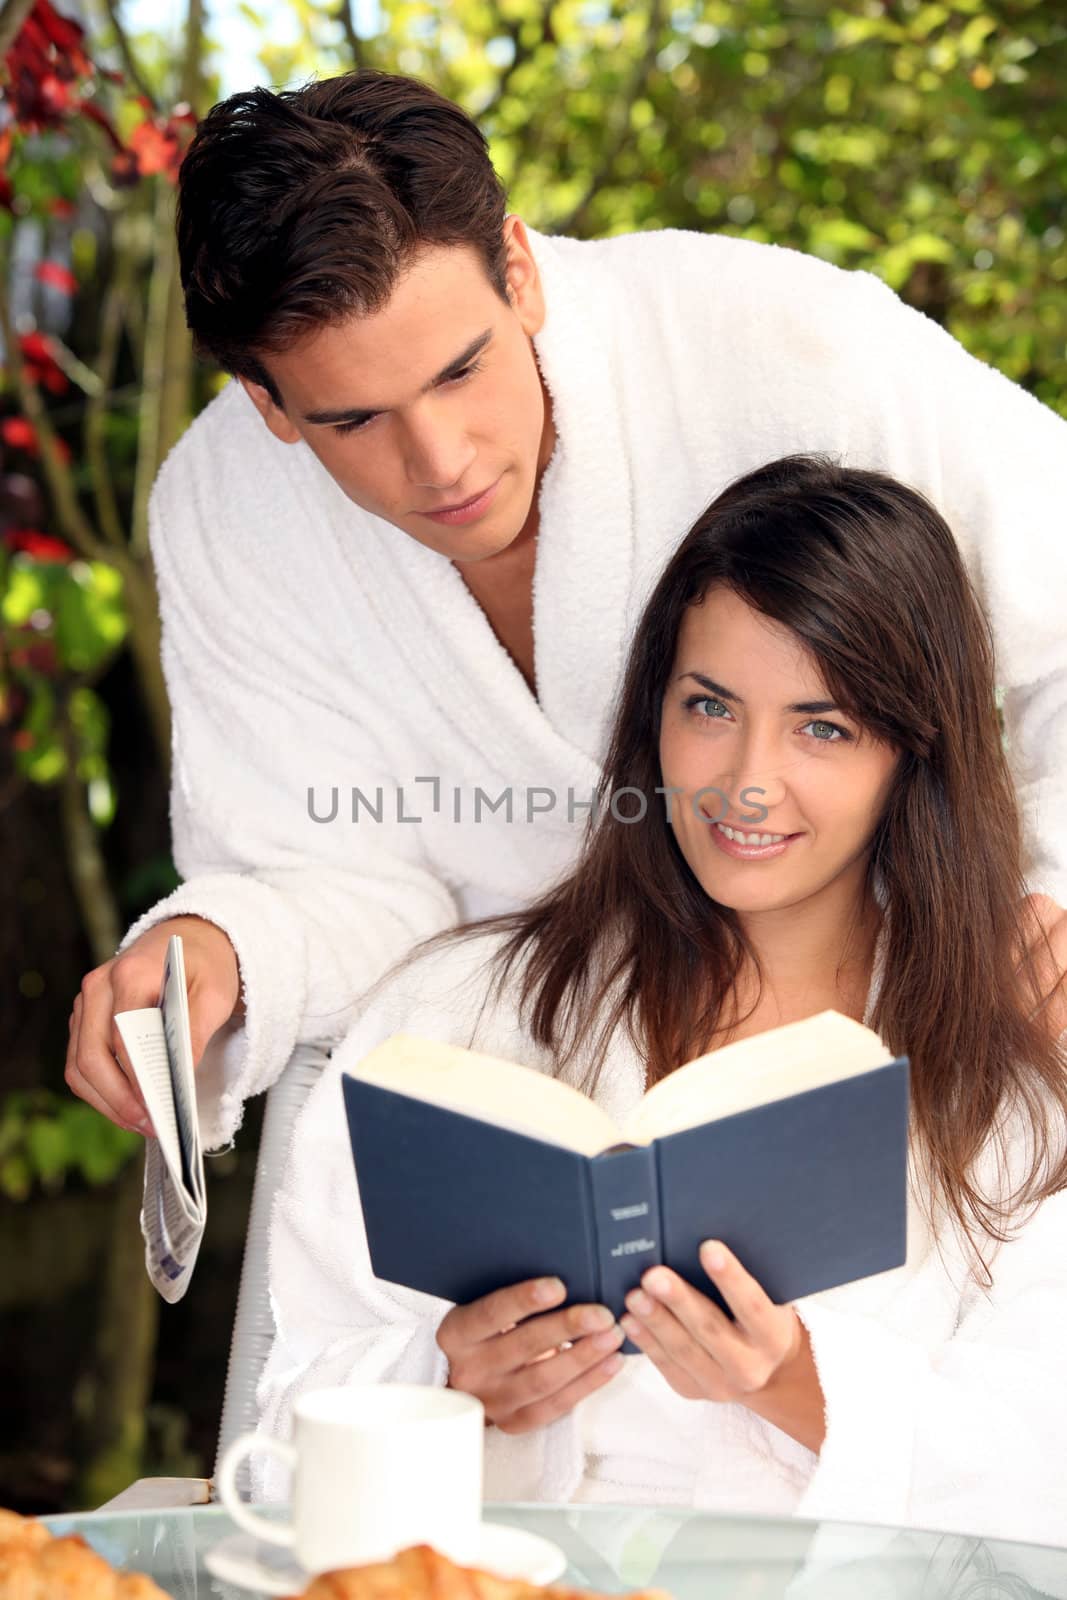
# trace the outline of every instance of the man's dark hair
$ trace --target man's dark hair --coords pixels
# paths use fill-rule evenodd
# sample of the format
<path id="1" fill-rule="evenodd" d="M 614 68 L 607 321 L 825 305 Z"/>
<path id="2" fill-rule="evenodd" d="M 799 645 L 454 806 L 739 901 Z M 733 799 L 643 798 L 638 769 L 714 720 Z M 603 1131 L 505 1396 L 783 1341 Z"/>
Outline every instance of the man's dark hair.
<path id="1" fill-rule="evenodd" d="M 187 319 L 197 350 L 230 372 L 266 386 L 277 404 L 281 400 L 262 358 L 285 348 L 312 329 L 378 310 L 387 302 L 400 276 L 423 245 L 469 245 L 478 252 L 492 286 L 506 300 L 505 192 L 491 165 L 484 136 L 466 113 L 427 85 L 403 76 L 362 69 L 287 92 L 256 88 L 221 101 L 203 119 L 180 169 L 177 234 Z"/>

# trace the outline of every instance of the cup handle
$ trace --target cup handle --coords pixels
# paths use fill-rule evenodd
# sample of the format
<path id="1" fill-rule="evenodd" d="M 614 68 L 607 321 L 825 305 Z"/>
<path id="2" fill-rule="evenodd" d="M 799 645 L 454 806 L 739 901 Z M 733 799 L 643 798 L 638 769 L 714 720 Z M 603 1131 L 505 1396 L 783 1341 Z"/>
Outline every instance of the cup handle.
<path id="1" fill-rule="evenodd" d="M 295 1531 L 292 1525 L 269 1521 L 249 1509 L 240 1498 L 236 1486 L 236 1473 L 245 1456 L 253 1450 L 260 1450 L 275 1454 L 291 1468 L 296 1464 L 296 1451 L 291 1445 L 259 1433 L 247 1433 L 238 1437 L 225 1452 L 217 1472 L 217 1489 L 220 1500 L 235 1523 L 244 1530 L 269 1543 L 290 1548 L 295 1542 Z"/>

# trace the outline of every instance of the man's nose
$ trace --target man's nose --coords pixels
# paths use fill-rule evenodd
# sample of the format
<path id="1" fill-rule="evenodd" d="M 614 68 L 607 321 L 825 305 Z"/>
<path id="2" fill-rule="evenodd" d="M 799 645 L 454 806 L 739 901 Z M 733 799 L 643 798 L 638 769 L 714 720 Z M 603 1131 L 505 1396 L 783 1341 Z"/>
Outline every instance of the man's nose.
<path id="1" fill-rule="evenodd" d="M 439 416 L 426 416 L 408 427 L 406 439 L 405 464 L 409 480 L 414 487 L 442 492 L 463 484 L 464 493 L 468 492 L 468 485 L 462 482 L 477 457 L 476 447 L 463 428 Z M 469 487 L 469 494 L 475 494 L 486 485 L 475 484 Z"/>

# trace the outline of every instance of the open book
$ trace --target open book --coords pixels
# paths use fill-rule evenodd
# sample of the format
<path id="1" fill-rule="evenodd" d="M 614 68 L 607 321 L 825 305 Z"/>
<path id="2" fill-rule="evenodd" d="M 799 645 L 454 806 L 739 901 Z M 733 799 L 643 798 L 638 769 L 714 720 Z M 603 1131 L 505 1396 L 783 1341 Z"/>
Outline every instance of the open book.
<path id="1" fill-rule="evenodd" d="M 169 939 L 158 1006 L 117 1013 L 115 1018 L 157 1137 L 146 1141 L 144 1192 L 141 1220 L 146 1249 L 146 1267 L 152 1282 L 165 1301 L 175 1302 L 183 1297 L 190 1280 L 206 1224 L 206 1197 L 202 1148 L 199 1133 L 187 994 L 181 937 Z"/>
<path id="2" fill-rule="evenodd" d="M 710 1237 L 724 1240 L 777 1304 L 898 1266 L 906 1259 L 908 1057 L 893 1058 L 872 1030 L 833 1011 L 736 1042 L 678 1069 L 647 1092 L 620 1128 L 579 1090 L 541 1073 L 457 1047 L 399 1034 L 375 1049 L 342 1082 L 359 1192 L 375 1275 L 461 1304 L 534 1276 L 559 1275 L 572 1302 L 600 1301 L 621 1316 L 625 1296 L 649 1266 L 664 1262 L 712 1298 L 719 1298 L 699 1263 L 699 1245 Z"/>

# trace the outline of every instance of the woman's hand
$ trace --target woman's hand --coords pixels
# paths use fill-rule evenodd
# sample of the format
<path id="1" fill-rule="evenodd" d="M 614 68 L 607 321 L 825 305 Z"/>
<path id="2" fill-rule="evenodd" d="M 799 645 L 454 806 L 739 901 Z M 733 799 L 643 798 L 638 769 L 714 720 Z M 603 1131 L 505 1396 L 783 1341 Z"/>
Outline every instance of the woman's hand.
<path id="1" fill-rule="evenodd" d="M 534 1279 L 489 1295 L 467 1305 L 454 1307 L 438 1326 L 437 1343 L 450 1362 L 449 1386 L 481 1399 L 487 1420 L 511 1435 L 538 1429 L 571 1411 L 580 1400 L 608 1382 L 622 1366 L 623 1358 L 617 1353 L 624 1336 L 606 1306 L 578 1305 L 551 1312 L 565 1297 L 565 1287 L 559 1279 Z"/>
<path id="2" fill-rule="evenodd" d="M 737 1319 L 734 1323 L 707 1297 L 665 1266 L 651 1268 L 628 1298 L 622 1327 L 632 1341 L 651 1359 L 674 1390 L 685 1398 L 743 1404 L 817 1453 L 825 1435 L 824 1400 L 806 1330 L 792 1306 L 776 1306 L 725 1245 L 709 1240 L 701 1248 L 701 1263 Z"/>

